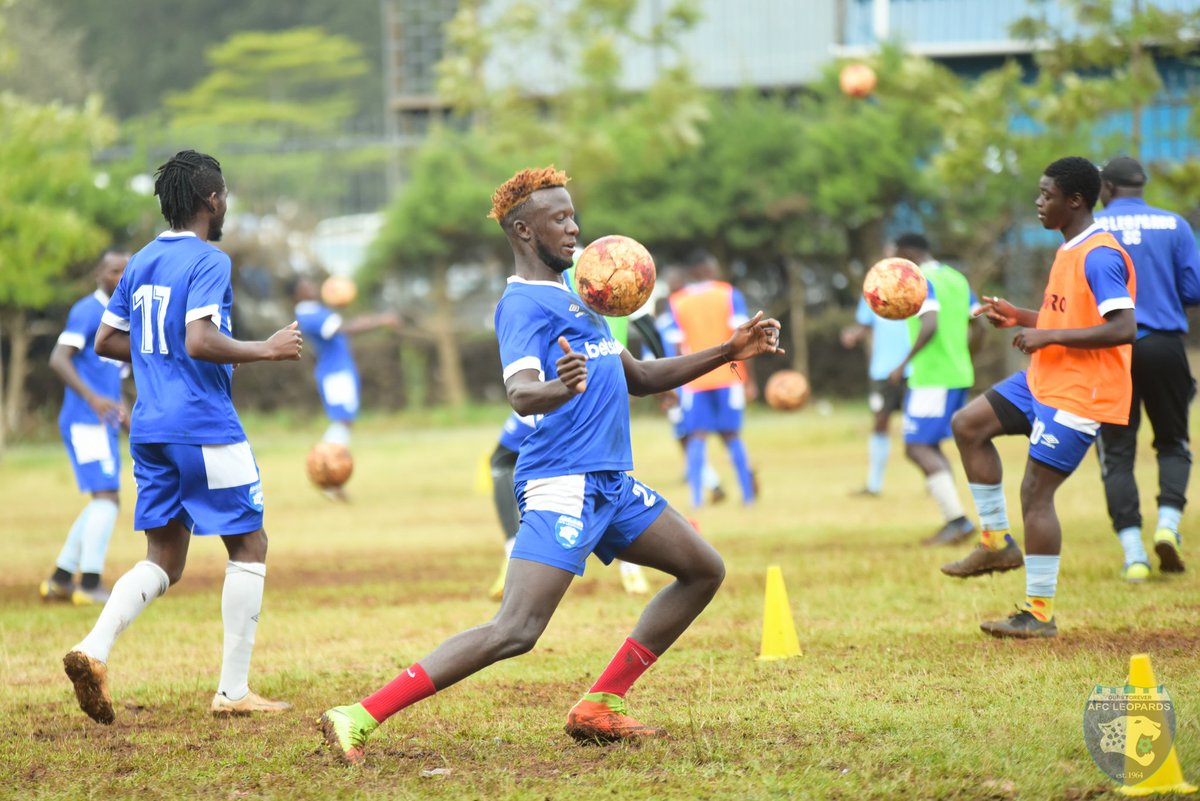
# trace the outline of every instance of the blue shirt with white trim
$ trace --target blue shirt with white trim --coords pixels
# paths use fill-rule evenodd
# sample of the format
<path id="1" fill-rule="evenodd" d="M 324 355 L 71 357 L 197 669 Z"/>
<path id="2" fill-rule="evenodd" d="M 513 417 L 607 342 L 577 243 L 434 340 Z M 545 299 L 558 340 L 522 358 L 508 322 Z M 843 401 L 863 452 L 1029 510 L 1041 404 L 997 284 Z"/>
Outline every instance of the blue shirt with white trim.
<path id="1" fill-rule="evenodd" d="M 71 308 L 63 331 L 57 340 L 58 344 L 71 347 L 77 351 L 71 358 L 72 364 L 82 381 L 96 394 L 116 401 L 120 400 L 122 375 L 125 365 L 121 362 L 100 356 L 94 351 L 94 340 L 109 297 L 98 289 L 93 293 L 79 300 Z M 68 426 L 72 424 L 97 424 L 101 422 L 87 401 L 68 385 L 65 390 L 63 404 L 59 417 L 60 426 Z"/>
<path id="2" fill-rule="evenodd" d="M 557 340 L 564 335 L 574 351 L 587 355 L 586 390 L 539 419 L 520 449 L 514 479 L 520 481 L 598 471 L 626 471 L 632 469 L 628 391 L 621 358 L 623 346 L 614 338 L 604 318 L 588 309 L 577 295 L 561 283 L 510 278 L 494 317 L 505 381 L 522 370 L 535 370 L 544 382 L 557 379 L 556 362 L 563 354 Z"/>
<path id="3" fill-rule="evenodd" d="M 349 341 L 349 337 L 341 332 L 342 316 L 317 301 L 302 301 L 295 306 L 296 319 L 306 343 L 311 343 L 315 352 L 315 374 L 319 380 L 323 376 L 333 373 L 356 369 Z"/>
<path id="4" fill-rule="evenodd" d="M 515 452 L 520 452 L 524 442 L 536 427 L 536 415 L 524 416 L 518 415 L 514 410 L 503 425 L 499 441 L 499 445 Z"/>
<path id="5" fill-rule="evenodd" d="M 1132 259 L 1137 276 L 1137 322 L 1140 336 L 1153 331 L 1183 333 L 1189 329 L 1184 307 L 1200 304 L 1200 258 L 1194 233 L 1186 220 L 1174 213 L 1150 206 L 1141 198 L 1117 198 L 1095 215 L 1096 222 L 1114 235 Z"/>
<path id="6" fill-rule="evenodd" d="M 137 399 L 131 415 L 130 442 L 140 443 L 232 444 L 246 439 L 231 397 L 233 366 L 192 359 L 185 350 L 185 327 L 194 320 L 204 320 L 232 337 L 230 313 L 232 308 L 231 261 L 224 252 L 188 232 L 168 232 L 159 236 L 132 257 L 101 320 L 115 329 L 128 331 Z"/>

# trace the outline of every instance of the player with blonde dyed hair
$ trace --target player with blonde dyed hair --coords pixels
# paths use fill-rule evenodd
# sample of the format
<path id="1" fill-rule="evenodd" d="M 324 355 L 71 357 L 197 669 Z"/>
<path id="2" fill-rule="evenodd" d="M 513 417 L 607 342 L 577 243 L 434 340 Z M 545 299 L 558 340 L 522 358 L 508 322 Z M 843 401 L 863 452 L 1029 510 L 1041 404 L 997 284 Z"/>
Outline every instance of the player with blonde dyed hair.
<path id="1" fill-rule="evenodd" d="M 575 576 L 582 575 L 587 557 L 594 552 L 606 564 L 616 558 L 664 571 L 676 579 L 655 596 L 602 675 L 568 714 L 566 732 L 580 742 L 602 742 L 664 736 L 663 730 L 643 724 L 626 714 L 624 695 L 643 672 L 665 652 L 709 603 L 725 577 L 721 557 L 658 493 L 633 478 L 627 394 L 642 396 L 671 390 L 723 364 L 779 350 L 779 323 L 758 313 L 719 345 L 686 356 L 642 362 L 630 355 L 612 335 L 605 318 L 588 309 L 563 281 L 580 234 L 565 174 L 552 168 L 520 171 L 494 193 L 491 217 L 499 222 L 513 250 L 516 271 L 498 305 L 495 318 L 507 396 L 516 413 L 536 416 L 536 426 L 522 445 L 514 476 L 521 521 L 511 557 L 501 608 L 490 622 L 452 637 L 381 689 L 356 704 L 331 708 L 322 715 L 322 730 L 331 749 L 348 764 L 361 763 L 367 737 L 387 718 L 497 661 L 531 651 Z"/>

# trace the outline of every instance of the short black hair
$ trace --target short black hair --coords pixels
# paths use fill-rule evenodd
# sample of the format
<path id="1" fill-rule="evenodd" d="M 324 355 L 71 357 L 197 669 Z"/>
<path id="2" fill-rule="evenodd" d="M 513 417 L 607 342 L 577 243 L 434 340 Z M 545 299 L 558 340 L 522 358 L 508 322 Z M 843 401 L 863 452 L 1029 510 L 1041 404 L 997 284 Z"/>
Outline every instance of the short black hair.
<path id="1" fill-rule="evenodd" d="M 1099 169 L 1087 158 L 1072 156 L 1059 159 L 1049 165 L 1044 171 L 1045 176 L 1051 178 L 1064 196 L 1081 195 L 1088 209 L 1095 207 L 1101 188 L 1101 178 Z"/>
<path id="2" fill-rule="evenodd" d="M 185 150 L 178 153 L 158 168 L 155 174 L 155 195 L 159 198 L 162 214 L 173 230 L 181 230 L 187 226 L 207 203 L 209 195 L 220 192 L 225 185 L 219 162 L 215 158 L 193 150 Z"/>
<path id="3" fill-rule="evenodd" d="M 1142 187 L 1148 182 L 1145 170 L 1139 162 L 1131 157 L 1125 156 L 1117 156 L 1109 161 L 1101 170 L 1102 179 L 1120 187 Z"/>
<path id="4" fill-rule="evenodd" d="M 713 255 L 707 250 L 703 248 L 695 248 L 689 252 L 684 262 L 685 266 L 690 268 L 709 263 L 715 259 Z"/>
<path id="5" fill-rule="evenodd" d="M 927 253 L 931 252 L 931 247 L 929 241 L 924 235 L 914 232 L 906 232 L 896 237 L 893 244 L 898 248 L 920 251 Z"/>

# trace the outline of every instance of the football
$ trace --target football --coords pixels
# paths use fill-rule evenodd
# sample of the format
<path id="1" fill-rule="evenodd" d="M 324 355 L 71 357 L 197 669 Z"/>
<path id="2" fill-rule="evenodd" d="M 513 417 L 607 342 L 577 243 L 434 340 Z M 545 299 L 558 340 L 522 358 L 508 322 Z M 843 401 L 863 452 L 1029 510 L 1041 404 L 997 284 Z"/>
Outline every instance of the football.
<path id="1" fill-rule="evenodd" d="M 357 295 L 357 286 L 350 277 L 334 275 L 326 279 L 322 284 L 320 293 L 323 302 L 327 305 L 333 307 L 342 307 L 353 303 Z"/>
<path id="2" fill-rule="evenodd" d="M 610 235 L 599 238 L 588 245 L 579 257 L 575 269 L 576 290 L 585 303 L 596 312 L 609 317 L 622 317 L 631 314 L 646 303 L 654 288 L 656 273 L 654 262 L 648 250 L 636 240 L 620 235 Z"/>
<path id="3" fill-rule="evenodd" d="M 860 63 L 851 63 L 844 66 L 839 75 L 839 85 L 842 92 L 848 96 L 856 98 L 865 98 L 873 92 L 876 86 L 876 74 L 870 66 Z"/>
<path id="4" fill-rule="evenodd" d="M 347 482 L 353 472 L 353 460 L 349 449 L 343 445 L 324 441 L 316 444 L 308 454 L 306 462 L 308 476 L 314 485 L 322 489 L 339 488 Z"/>
<path id="5" fill-rule="evenodd" d="M 768 404 L 774 409 L 788 411 L 799 409 L 806 403 L 810 396 L 810 388 L 809 383 L 803 374 L 795 370 L 789 369 L 783 369 L 772 374 L 765 385 L 764 396 Z"/>
<path id="6" fill-rule="evenodd" d="M 864 279 L 863 296 L 875 313 L 884 318 L 896 320 L 908 318 L 917 313 L 926 299 L 927 289 L 926 279 L 916 264 L 908 260 L 900 258 L 885 258 L 873 265 Z"/>

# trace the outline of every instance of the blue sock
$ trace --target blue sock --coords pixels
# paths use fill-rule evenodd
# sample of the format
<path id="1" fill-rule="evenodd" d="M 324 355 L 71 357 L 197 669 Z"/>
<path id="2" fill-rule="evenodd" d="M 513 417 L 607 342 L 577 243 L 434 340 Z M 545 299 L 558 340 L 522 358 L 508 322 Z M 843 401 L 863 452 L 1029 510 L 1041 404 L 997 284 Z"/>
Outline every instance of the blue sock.
<path id="1" fill-rule="evenodd" d="M 83 532 L 87 523 L 87 519 L 92 509 L 90 502 L 80 512 L 69 531 L 67 538 L 56 561 L 56 567 L 72 574 L 78 572 L 82 545 Z"/>
<path id="2" fill-rule="evenodd" d="M 981 527 L 984 531 L 1006 531 L 1010 528 L 1006 510 L 1006 504 L 1002 484 L 980 484 L 970 483 L 969 488 L 973 498 L 980 517 Z"/>
<path id="3" fill-rule="evenodd" d="M 703 502 L 703 475 L 704 471 L 706 443 L 703 438 L 697 437 L 688 439 L 687 448 L 687 474 L 693 508 L 699 508 Z"/>
<path id="4" fill-rule="evenodd" d="M 94 499 L 89 505 L 91 511 L 83 531 L 80 564 L 80 572 L 101 575 L 103 571 L 106 553 L 118 513 L 118 505 L 109 499 Z"/>
<path id="5" fill-rule="evenodd" d="M 1142 541 L 1142 533 L 1140 527 L 1129 527 L 1116 532 L 1124 552 L 1124 564 L 1127 566 L 1139 562 L 1149 565 L 1149 559 Z"/>
<path id="6" fill-rule="evenodd" d="M 1060 556 L 1040 555 L 1025 555 L 1026 583 L 1026 593 L 1028 597 L 1045 598 L 1053 598 L 1056 593 L 1056 587 L 1059 568 Z"/>
<path id="7" fill-rule="evenodd" d="M 1176 508 L 1163 506 L 1158 509 L 1158 529 L 1167 529 L 1178 535 L 1179 526 L 1182 514 L 1182 510 Z"/>
<path id="8" fill-rule="evenodd" d="M 739 437 L 728 441 L 727 446 L 731 460 L 735 469 L 742 492 L 743 502 L 748 504 L 754 502 L 755 496 L 753 482 L 748 456 L 744 442 Z"/>
<path id="9" fill-rule="evenodd" d="M 866 488 L 872 492 L 877 493 L 881 492 L 883 484 L 885 468 L 890 455 L 891 441 L 888 434 L 872 433 L 869 438 L 868 446 L 869 468 Z"/>

